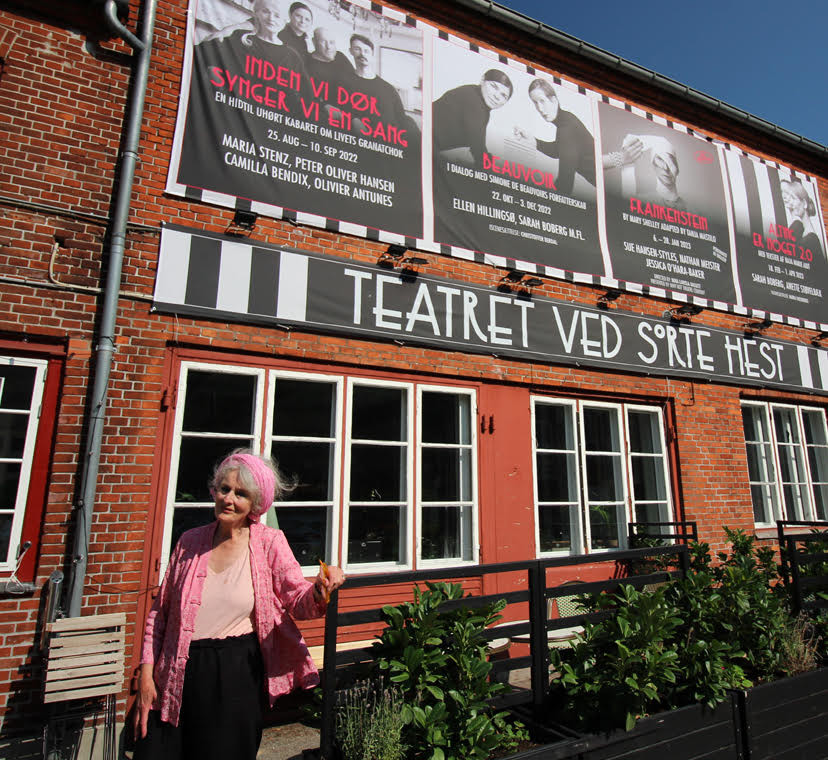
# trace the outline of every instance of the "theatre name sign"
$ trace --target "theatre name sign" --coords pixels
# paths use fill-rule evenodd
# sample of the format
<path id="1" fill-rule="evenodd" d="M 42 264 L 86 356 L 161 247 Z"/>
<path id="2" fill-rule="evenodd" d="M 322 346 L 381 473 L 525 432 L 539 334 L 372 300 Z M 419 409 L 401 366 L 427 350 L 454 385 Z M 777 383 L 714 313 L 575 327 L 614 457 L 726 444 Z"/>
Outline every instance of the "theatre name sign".
<path id="1" fill-rule="evenodd" d="M 448 279 L 275 247 L 168 225 L 162 235 L 154 308 L 161 311 L 226 319 L 232 322 L 264 324 L 375 339 L 399 341 L 452 351 L 482 353 L 548 363 L 602 368 L 617 371 L 800 390 L 828 395 L 828 350 L 773 339 L 754 331 L 736 332 L 665 318 L 654 318 L 620 310 L 579 305 L 520 292 L 507 292 Z"/>

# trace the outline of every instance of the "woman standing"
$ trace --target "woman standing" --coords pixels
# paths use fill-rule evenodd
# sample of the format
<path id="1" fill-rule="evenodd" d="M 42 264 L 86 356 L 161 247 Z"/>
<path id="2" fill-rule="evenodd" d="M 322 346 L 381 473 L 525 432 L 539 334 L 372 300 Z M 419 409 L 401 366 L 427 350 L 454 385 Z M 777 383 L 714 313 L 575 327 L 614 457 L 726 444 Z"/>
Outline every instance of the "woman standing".
<path id="1" fill-rule="evenodd" d="M 272 461 L 239 449 L 219 464 L 211 481 L 216 521 L 185 532 L 175 547 L 165 577 L 147 619 L 134 715 L 135 760 L 190 759 L 254 760 L 261 740 L 263 696 L 266 692 L 271 707 L 277 697 L 297 687 L 309 688 L 320 681 L 303 639 L 291 616 L 304 620 L 324 615 L 328 595 L 345 581 L 340 568 L 330 567 L 312 583 L 305 580 L 282 532 L 261 524 L 260 517 L 286 488 Z"/>

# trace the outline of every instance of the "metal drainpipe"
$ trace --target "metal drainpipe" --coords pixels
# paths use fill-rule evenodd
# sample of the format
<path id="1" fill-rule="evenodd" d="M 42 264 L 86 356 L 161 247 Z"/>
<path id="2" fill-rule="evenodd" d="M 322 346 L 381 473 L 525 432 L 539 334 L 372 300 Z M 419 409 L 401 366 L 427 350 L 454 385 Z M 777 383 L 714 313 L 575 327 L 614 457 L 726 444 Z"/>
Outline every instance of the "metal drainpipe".
<path id="1" fill-rule="evenodd" d="M 140 40 L 118 20 L 115 0 L 106 0 L 104 10 L 109 27 L 135 51 L 134 77 L 128 105 L 125 142 L 120 166 L 121 171 L 111 223 L 111 233 L 108 262 L 109 266 L 101 313 L 101 322 L 95 354 L 94 385 L 86 421 L 87 441 L 82 462 L 80 497 L 75 509 L 76 520 L 72 559 L 67 595 L 67 615 L 73 618 L 80 615 L 87 567 L 88 551 L 95 500 L 108 386 L 114 349 L 115 329 L 122 272 L 126 232 L 139 145 L 157 4 L 157 0 L 145 0 Z"/>

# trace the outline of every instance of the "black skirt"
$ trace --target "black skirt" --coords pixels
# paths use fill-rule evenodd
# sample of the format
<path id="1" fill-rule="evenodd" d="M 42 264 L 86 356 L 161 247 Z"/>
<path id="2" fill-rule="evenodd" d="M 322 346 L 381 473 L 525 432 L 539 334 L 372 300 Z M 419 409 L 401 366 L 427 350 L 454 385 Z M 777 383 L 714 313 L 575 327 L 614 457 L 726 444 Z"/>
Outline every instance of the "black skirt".
<path id="1" fill-rule="evenodd" d="M 255 760 L 262 736 L 263 677 L 263 663 L 256 634 L 252 633 L 243 636 L 220 639 L 204 639 L 191 642 L 186 668 L 178 727 L 161 721 L 157 710 L 149 713 L 147 737 L 136 742 L 133 760 Z"/>

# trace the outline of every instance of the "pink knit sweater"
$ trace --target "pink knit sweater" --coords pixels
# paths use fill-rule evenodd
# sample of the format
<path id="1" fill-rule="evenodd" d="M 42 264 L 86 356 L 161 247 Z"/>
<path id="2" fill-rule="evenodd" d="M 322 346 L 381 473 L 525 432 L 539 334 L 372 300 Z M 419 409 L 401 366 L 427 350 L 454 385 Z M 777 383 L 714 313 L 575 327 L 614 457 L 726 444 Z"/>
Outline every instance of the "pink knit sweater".
<path id="1" fill-rule="evenodd" d="M 295 687 L 309 688 L 319 683 L 319 677 L 302 636 L 291 618 L 308 619 L 324 616 L 326 604 L 316 602 L 313 596 L 313 584 L 305 579 L 282 531 L 257 523 L 250 523 L 249 547 L 254 594 L 255 628 L 262 652 L 267 687 L 271 707 L 277 697 L 290 691 Z M 141 662 L 154 664 L 153 675 L 158 688 L 158 697 L 152 709 L 160 710 L 161 720 L 178 725 L 186 663 L 206 575 L 216 522 L 184 532 L 174 549 L 163 583 L 147 618 Z"/>

